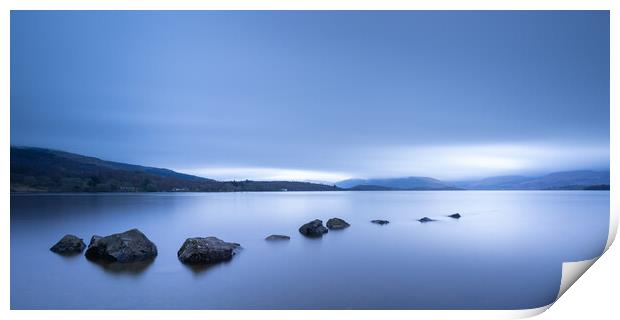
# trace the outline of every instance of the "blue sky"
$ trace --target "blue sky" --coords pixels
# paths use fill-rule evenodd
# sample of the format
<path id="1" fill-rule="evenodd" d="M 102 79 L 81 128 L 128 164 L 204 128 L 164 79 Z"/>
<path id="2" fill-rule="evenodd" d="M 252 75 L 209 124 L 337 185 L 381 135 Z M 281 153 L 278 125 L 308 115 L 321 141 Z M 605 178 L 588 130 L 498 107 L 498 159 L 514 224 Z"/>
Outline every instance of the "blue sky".
<path id="1" fill-rule="evenodd" d="M 11 13 L 11 143 L 60 149 L 117 161 L 166 167 L 219 179 L 287 179 L 333 181 L 351 177 L 430 176 L 445 179 L 461 179 L 504 174 L 532 174 L 575 169 L 607 169 L 609 165 L 609 18 L 608 12 L 245 12 L 68 12 L 15 11 Z"/>

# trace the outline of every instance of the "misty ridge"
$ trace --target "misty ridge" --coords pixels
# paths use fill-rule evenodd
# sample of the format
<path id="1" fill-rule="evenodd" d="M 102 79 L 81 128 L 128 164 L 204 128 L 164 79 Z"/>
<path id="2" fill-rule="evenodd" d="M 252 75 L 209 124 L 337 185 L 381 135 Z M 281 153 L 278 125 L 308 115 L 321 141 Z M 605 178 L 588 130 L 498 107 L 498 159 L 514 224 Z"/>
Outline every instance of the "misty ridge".
<path id="1" fill-rule="evenodd" d="M 469 181 L 444 181 L 428 177 L 412 177 L 373 179 L 350 179 L 337 182 L 333 185 L 300 181 L 220 181 L 181 173 L 166 169 L 108 161 L 67 152 L 42 148 L 11 146 L 11 192 L 232 192 L 255 191 L 373 191 L 406 190 L 609 190 L 610 184 L 609 171 L 592 171 L 588 170 L 557 172 L 535 177 L 519 176 L 499 176 Z"/>
<path id="2" fill-rule="evenodd" d="M 350 188 L 354 190 L 609 190 L 610 177 L 608 171 L 577 170 L 573 171 L 556 172 L 541 176 L 532 177 L 524 176 L 500 176 L 490 177 L 478 180 L 464 181 L 444 181 L 427 177 L 413 177 L 378 179 L 351 179 L 338 182 L 336 185 L 342 188 Z"/>

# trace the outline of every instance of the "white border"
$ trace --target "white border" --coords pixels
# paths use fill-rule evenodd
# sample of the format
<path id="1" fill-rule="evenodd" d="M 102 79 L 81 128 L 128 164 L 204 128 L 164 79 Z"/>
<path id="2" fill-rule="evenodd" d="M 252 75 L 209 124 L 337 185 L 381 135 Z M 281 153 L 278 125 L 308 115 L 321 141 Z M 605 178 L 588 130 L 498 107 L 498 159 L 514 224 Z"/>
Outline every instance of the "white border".
<path id="1" fill-rule="evenodd" d="M 0 31 L 2 36 L 0 46 L 0 69 L 2 73 L 0 80 L 0 97 L 2 104 L 2 111 L 0 137 L 4 143 L 4 148 L 0 149 L 2 165 L 0 181 L 5 181 L 0 191 L 4 220 L 1 241 L 5 256 L 0 279 L 5 288 L 0 293 L 3 316 L 18 319 L 42 316 L 47 318 L 72 319 L 106 319 L 112 316 L 136 316 L 157 318 L 182 316 L 186 318 L 195 318 L 214 317 L 218 319 L 235 319 L 242 317 L 270 320 L 278 318 L 313 319 L 374 319 L 378 317 L 388 317 L 392 319 L 430 318 L 439 319 L 492 319 L 529 317 L 545 311 L 549 306 L 528 310 L 484 311 L 431 311 L 409 310 L 373 311 L 191 311 L 10 311 L 10 269 L 9 265 L 10 235 L 10 194 L 8 181 L 10 176 L 10 154 L 8 146 L 10 145 L 10 75 L 7 71 L 10 67 L 10 10 L 120 10 L 199 10 L 237 10 L 241 9 L 260 10 L 399 10 L 407 9 L 414 10 L 558 10 L 611 10 L 611 138 L 611 146 L 618 146 L 620 130 L 613 125 L 613 119 L 619 119 L 617 100 L 618 84 L 617 86 L 618 65 L 612 57 L 618 56 L 618 21 L 618 1 L 600 0 L 583 1 L 569 0 L 544 0 L 498 1 L 480 0 L 470 1 L 448 0 L 439 1 L 385 0 L 380 1 L 356 0 L 215 0 L 208 1 L 190 0 L 136 0 L 132 1 L 110 0 L 58 0 L 54 1 L 36 0 L 2 0 L 0 4 Z M 611 214 L 610 229 L 606 249 L 612 244 L 617 230 L 620 201 L 616 187 L 620 181 L 616 164 L 620 158 L 620 147 L 611 147 Z M 572 270 L 563 269 L 563 282 L 569 278 L 576 280 L 595 260 L 568 265 Z M 562 283 L 562 294 L 571 285 Z"/>

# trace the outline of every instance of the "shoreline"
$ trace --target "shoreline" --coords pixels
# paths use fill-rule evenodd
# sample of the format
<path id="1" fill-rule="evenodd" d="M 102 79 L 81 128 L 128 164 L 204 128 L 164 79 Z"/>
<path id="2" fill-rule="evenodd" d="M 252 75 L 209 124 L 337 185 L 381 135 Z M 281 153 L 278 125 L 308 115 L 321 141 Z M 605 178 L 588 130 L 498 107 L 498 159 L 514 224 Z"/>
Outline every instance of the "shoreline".
<path id="1" fill-rule="evenodd" d="M 453 191 L 457 192 L 486 191 L 495 191 L 499 192 L 504 191 L 564 191 L 568 192 L 581 191 L 597 192 L 604 191 L 609 192 L 611 189 L 461 189 L 457 190 L 451 189 L 426 189 L 414 190 L 400 189 L 398 190 L 335 190 L 323 191 L 319 190 L 309 191 L 168 191 L 146 192 L 10 192 L 10 196 L 27 195 L 109 195 L 127 195 L 138 194 L 142 195 L 147 194 L 164 194 L 168 195 L 173 194 L 210 194 L 233 193 L 317 193 L 350 192 L 440 192 Z"/>

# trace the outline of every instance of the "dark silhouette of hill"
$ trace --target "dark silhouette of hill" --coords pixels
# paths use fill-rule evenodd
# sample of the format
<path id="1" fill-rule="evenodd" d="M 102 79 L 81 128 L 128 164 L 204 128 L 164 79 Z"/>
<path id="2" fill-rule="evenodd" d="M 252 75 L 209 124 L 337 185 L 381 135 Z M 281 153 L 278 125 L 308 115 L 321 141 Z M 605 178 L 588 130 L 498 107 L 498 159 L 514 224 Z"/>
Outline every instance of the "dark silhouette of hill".
<path id="1" fill-rule="evenodd" d="M 157 192 L 180 191 L 211 192 L 256 191 L 331 191 L 340 189 L 334 186 L 314 183 L 283 181 L 219 181 L 176 172 L 168 169 L 149 167 L 102 160 L 97 158 L 85 156 L 67 152 L 41 148 L 25 147 L 15 147 L 11 146 L 11 192 Z"/>

